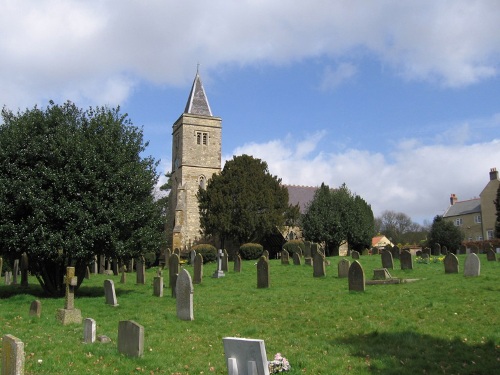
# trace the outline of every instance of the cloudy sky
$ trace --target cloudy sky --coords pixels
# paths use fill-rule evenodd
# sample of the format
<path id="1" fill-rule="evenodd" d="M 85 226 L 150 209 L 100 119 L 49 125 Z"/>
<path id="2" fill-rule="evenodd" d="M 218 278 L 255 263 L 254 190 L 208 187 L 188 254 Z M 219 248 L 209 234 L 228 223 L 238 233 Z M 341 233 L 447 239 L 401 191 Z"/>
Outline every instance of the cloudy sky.
<path id="1" fill-rule="evenodd" d="M 82 108 L 91 105 L 120 105 L 150 142 L 148 153 L 161 160 L 161 171 L 171 170 L 171 127 L 183 110 L 198 66 L 213 113 L 223 119 L 223 159 L 244 153 L 266 160 L 271 172 L 288 184 L 338 186 L 343 183 L 371 204 L 376 217 L 384 210 L 403 212 L 419 223 L 445 211 L 452 192 L 461 200 L 477 197 L 489 179 L 489 168 L 500 167 L 500 2 L 464 0 L 371 1 L 344 0 L 274 1 L 252 0 L 233 1 L 155 0 L 146 1 L 0 0 L 0 104 L 13 110 L 47 104 L 50 99 L 60 103 L 70 99 Z"/>

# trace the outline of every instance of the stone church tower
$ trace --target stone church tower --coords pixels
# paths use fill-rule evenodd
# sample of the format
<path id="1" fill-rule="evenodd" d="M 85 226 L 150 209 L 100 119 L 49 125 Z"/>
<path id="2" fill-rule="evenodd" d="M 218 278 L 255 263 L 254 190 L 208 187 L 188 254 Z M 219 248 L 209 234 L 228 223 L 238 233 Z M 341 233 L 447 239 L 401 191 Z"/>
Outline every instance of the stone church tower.
<path id="1" fill-rule="evenodd" d="M 196 196 L 199 186 L 203 188 L 214 173 L 221 173 L 221 137 L 222 133 L 221 118 L 213 117 L 209 103 L 198 72 L 197 71 L 184 112 L 173 125 L 172 140 L 172 189 L 170 195 L 170 204 L 171 210 L 168 231 L 173 230 L 172 249 L 178 248 L 182 251 L 186 251 L 200 239 L 200 225 L 198 203 Z"/>

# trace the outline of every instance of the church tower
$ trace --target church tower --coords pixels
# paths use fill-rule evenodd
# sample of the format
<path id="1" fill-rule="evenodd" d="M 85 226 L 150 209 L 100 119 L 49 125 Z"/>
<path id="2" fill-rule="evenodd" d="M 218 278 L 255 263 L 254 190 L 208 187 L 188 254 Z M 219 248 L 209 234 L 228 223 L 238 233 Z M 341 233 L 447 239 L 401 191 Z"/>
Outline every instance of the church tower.
<path id="1" fill-rule="evenodd" d="M 221 173 L 221 137 L 222 133 L 221 118 L 213 116 L 199 73 L 197 71 L 184 112 L 173 125 L 172 138 L 172 188 L 170 196 L 171 217 L 169 221 L 170 225 L 168 229 L 173 231 L 172 249 L 178 248 L 182 251 L 186 251 L 200 239 L 200 224 L 198 202 L 196 196 L 199 186 L 203 188 L 214 173 Z"/>

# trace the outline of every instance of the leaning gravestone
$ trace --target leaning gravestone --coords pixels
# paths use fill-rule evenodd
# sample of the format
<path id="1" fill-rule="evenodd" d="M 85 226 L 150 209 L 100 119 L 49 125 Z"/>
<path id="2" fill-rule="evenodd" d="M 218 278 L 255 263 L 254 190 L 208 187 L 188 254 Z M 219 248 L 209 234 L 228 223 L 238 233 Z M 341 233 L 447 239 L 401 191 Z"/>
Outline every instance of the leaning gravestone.
<path id="1" fill-rule="evenodd" d="M 465 260 L 464 271 L 464 276 L 469 276 L 473 277 L 481 275 L 480 274 L 480 261 L 478 256 L 474 253 L 469 253 L 471 254 L 468 254 Z"/>
<path id="2" fill-rule="evenodd" d="M 365 291 L 365 276 L 364 271 L 360 263 L 356 259 L 350 266 L 348 275 L 349 291 Z"/>
<path id="3" fill-rule="evenodd" d="M 120 321 L 118 328 L 118 351 L 123 354 L 133 357 L 142 357 L 144 350 L 144 327 L 133 321 L 130 320 L 126 321 Z"/>
<path id="4" fill-rule="evenodd" d="M 84 333 L 83 342 L 86 343 L 94 343 L 96 340 L 96 322 L 94 319 L 90 318 L 86 318 L 84 321 L 83 326 L 83 335 Z"/>
<path id="5" fill-rule="evenodd" d="M 75 267 L 67 267 L 66 271 L 67 269 L 65 280 L 66 286 L 65 301 L 65 305 L 64 309 L 57 309 L 56 319 L 64 325 L 75 323 L 81 324 L 82 320 L 81 312 L 79 309 L 75 309 L 74 304 L 74 295 L 75 287 L 77 284 L 77 278 L 75 275 Z"/>
<path id="6" fill-rule="evenodd" d="M 458 273 L 459 271 L 459 263 L 458 258 L 454 254 L 450 252 L 445 257 L 443 261 L 445 270 L 445 273 Z"/>
<path id="7" fill-rule="evenodd" d="M 105 303 L 106 304 L 114 307 L 118 306 L 115 289 L 113 280 L 109 279 L 105 280 L 104 281 Z"/>
<path id="8" fill-rule="evenodd" d="M 228 370 L 228 375 L 269 375 L 269 370 L 264 341 L 262 340 L 231 337 L 225 337 L 223 340 L 224 351 Z"/>
<path id="9" fill-rule="evenodd" d="M 202 254 L 199 253 L 195 255 L 194 262 L 194 272 L 193 283 L 196 284 L 201 284 L 203 276 L 203 258 Z"/>
<path id="10" fill-rule="evenodd" d="M 28 276 L 29 266 L 28 257 L 26 253 L 24 252 L 21 256 L 20 268 L 21 270 L 21 286 L 24 287 L 28 287 Z"/>
<path id="11" fill-rule="evenodd" d="M 313 261 L 313 277 L 322 277 L 326 276 L 325 263 L 325 258 L 324 256 L 321 252 L 318 251 L 314 252 Z"/>
<path id="12" fill-rule="evenodd" d="M 295 252 L 294 251 L 292 258 L 293 256 L 293 264 L 295 265 L 299 265 L 300 267 L 301 263 L 301 257 L 299 253 Z"/>
<path id="13" fill-rule="evenodd" d="M 242 262 L 241 256 L 238 254 L 237 253 L 234 259 L 234 272 L 239 273 L 241 272 L 241 268 Z"/>
<path id="14" fill-rule="evenodd" d="M 496 261 L 496 255 L 494 250 L 492 249 L 488 249 L 486 252 L 487 261 Z"/>
<path id="15" fill-rule="evenodd" d="M 39 318 L 41 315 L 41 301 L 37 300 L 35 300 L 31 303 L 29 313 L 30 316 L 34 316 Z"/>
<path id="16" fill-rule="evenodd" d="M 281 253 L 281 264 L 284 265 L 288 265 L 290 264 L 289 259 L 289 254 L 287 250 L 283 249 Z"/>
<path id="17" fill-rule="evenodd" d="M 142 255 L 137 261 L 136 270 L 136 283 L 142 285 L 144 285 L 146 282 L 145 260 L 143 256 Z"/>
<path id="18" fill-rule="evenodd" d="M 155 276 L 153 279 L 153 296 L 159 297 L 163 297 L 163 277 L 159 275 L 160 276 Z"/>
<path id="19" fill-rule="evenodd" d="M 391 269 L 395 268 L 394 267 L 393 257 L 391 251 L 385 250 L 383 250 L 381 254 L 382 266 L 382 268 Z"/>
<path id="20" fill-rule="evenodd" d="M 176 288 L 176 300 L 177 316 L 179 319 L 187 321 L 194 320 L 193 309 L 193 295 L 194 291 L 192 282 L 191 277 L 189 273 L 185 268 L 180 273 L 177 279 Z"/>
<path id="21" fill-rule="evenodd" d="M 270 274 L 269 267 L 269 260 L 263 254 L 263 257 L 262 255 L 257 263 L 257 288 L 269 288 L 270 284 L 269 279 Z"/>
<path id="22" fill-rule="evenodd" d="M 23 375 L 24 373 L 25 356 L 24 349 L 24 343 L 19 339 L 13 335 L 7 334 L 2 337 L 2 360 L 1 375 Z"/>
<path id="23" fill-rule="evenodd" d="M 411 254 L 410 251 L 406 250 L 403 250 L 400 255 L 400 265 L 402 270 L 406 270 L 407 269 L 412 270 L 413 268 L 413 259 Z"/>
<path id="24" fill-rule="evenodd" d="M 338 264 L 338 278 L 344 278 L 348 277 L 348 274 L 350 265 L 350 261 L 344 258 L 345 259 L 341 259 Z"/>

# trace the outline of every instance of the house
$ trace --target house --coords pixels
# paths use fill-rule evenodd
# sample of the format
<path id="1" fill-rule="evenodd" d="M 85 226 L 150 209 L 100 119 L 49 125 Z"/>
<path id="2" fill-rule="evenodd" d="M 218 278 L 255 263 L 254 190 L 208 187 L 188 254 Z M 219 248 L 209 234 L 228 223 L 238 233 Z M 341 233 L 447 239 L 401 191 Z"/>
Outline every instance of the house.
<path id="1" fill-rule="evenodd" d="M 386 236 L 382 235 L 379 235 L 372 238 L 372 248 L 376 247 L 377 248 L 380 250 L 385 248 L 386 244 L 387 245 L 395 246 L 393 244 Z"/>
<path id="2" fill-rule="evenodd" d="M 475 241 L 490 240 L 494 238 L 494 233 L 496 218 L 496 207 L 494 202 L 496 198 L 500 183 L 498 172 L 495 168 L 490 168 L 489 181 L 477 198 L 461 201 L 459 201 L 455 193 L 450 195 L 450 205 L 443 215 L 444 219 L 452 222 L 457 226 L 461 228 L 465 236 L 465 241 Z"/>

